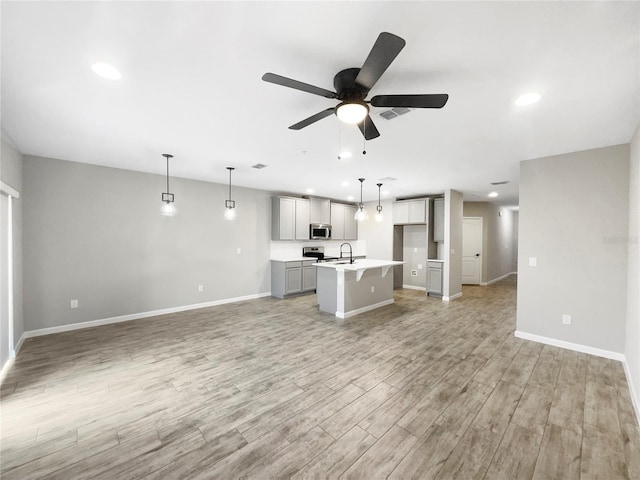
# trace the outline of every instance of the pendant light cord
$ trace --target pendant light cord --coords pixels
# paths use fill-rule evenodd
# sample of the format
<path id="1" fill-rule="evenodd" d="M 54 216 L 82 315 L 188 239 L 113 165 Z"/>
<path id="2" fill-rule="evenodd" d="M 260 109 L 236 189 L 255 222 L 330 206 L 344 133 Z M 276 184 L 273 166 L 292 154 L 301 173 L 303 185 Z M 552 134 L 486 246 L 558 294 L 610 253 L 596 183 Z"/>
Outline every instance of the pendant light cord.
<path id="1" fill-rule="evenodd" d="M 166 156 L 167 164 L 167 193 L 169 193 L 170 192 L 169 187 L 169 156 Z"/>
<path id="2" fill-rule="evenodd" d="M 231 175 L 232 169 L 229 169 L 229 200 L 231 200 Z"/>

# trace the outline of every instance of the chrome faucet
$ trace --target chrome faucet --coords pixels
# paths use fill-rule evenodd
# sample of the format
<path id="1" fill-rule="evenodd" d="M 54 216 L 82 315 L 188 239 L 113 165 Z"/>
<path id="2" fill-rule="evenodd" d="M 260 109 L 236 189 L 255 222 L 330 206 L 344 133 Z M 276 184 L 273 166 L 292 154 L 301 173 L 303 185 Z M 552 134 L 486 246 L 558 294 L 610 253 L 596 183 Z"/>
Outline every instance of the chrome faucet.
<path id="1" fill-rule="evenodd" d="M 352 264 L 354 263 L 352 251 L 352 245 L 351 247 L 350 243 L 342 243 L 340 247 L 340 258 L 343 258 L 343 246 L 346 245 L 350 248 L 349 249 L 350 257 L 349 256 L 350 262 L 348 263 Z"/>

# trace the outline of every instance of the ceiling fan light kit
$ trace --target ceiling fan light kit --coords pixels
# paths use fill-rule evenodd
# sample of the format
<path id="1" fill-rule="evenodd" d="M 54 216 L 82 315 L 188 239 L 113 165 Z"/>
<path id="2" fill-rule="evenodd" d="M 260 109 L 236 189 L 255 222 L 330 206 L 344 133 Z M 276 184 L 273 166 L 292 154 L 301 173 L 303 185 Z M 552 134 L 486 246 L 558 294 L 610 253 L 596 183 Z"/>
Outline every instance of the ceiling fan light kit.
<path id="1" fill-rule="evenodd" d="M 430 108 L 442 108 L 448 100 L 448 94 L 404 95 L 380 95 L 372 97 L 368 103 L 365 100 L 370 91 L 397 56 L 406 44 L 405 40 L 393 34 L 386 32 L 381 32 L 361 68 L 348 68 L 337 73 L 334 78 L 334 86 L 336 92 L 285 77 L 272 73 L 263 74 L 262 80 L 268 82 L 332 99 L 336 99 L 342 102 L 336 106 L 326 109 L 290 126 L 289 129 L 300 130 L 322 119 L 334 114 L 342 121 L 349 124 L 357 124 L 366 141 L 379 137 L 380 134 L 371 118 L 369 104 L 375 107 Z"/>

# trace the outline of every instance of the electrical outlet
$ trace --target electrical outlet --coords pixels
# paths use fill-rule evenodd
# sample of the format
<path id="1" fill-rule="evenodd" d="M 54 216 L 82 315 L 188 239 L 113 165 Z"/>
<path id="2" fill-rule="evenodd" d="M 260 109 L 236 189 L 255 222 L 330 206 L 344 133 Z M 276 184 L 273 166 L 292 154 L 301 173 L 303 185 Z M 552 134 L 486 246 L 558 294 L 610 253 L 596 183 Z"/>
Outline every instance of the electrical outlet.
<path id="1" fill-rule="evenodd" d="M 72 299 L 70 302 L 70 307 L 71 309 L 75 309 L 79 307 L 79 303 L 77 299 Z"/>
<path id="2" fill-rule="evenodd" d="M 371 288 L 371 293 L 375 293 L 375 286 L 372 285 Z"/>
<path id="3" fill-rule="evenodd" d="M 418 270 L 419 270 L 423 269 L 423 265 L 422 264 L 418 264 L 417 266 Z"/>
<path id="4" fill-rule="evenodd" d="M 571 325 L 572 321 L 572 318 L 570 314 L 562 314 L 562 323 L 565 325 Z"/>
<path id="5" fill-rule="evenodd" d="M 202 285 L 198 285 L 198 292 L 203 292 L 204 288 L 204 286 Z"/>
<path id="6" fill-rule="evenodd" d="M 417 253 L 418 252 L 418 248 L 414 248 L 414 253 Z"/>
<path id="7" fill-rule="evenodd" d="M 536 267 L 537 265 L 537 257 L 529 257 L 529 266 L 532 267 Z"/>
<path id="8" fill-rule="evenodd" d="M 237 253 L 238 255 L 241 254 L 241 248 L 237 248 Z"/>

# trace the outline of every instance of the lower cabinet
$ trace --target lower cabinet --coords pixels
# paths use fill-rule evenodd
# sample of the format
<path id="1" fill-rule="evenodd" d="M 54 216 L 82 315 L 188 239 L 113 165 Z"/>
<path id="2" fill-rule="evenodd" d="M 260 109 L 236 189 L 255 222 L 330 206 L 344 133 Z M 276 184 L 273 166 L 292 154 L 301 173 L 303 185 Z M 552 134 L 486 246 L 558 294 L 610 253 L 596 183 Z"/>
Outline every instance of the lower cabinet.
<path id="1" fill-rule="evenodd" d="M 281 299 L 287 296 L 314 291 L 316 287 L 316 267 L 312 266 L 315 260 L 295 261 L 285 261 L 271 260 L 271 295 Z"/>
<path id="2" fill-rule="evenodd" d="M 443 293 L 443 263 L 439 262 L 427 261 L 427 295 L 432 296 L 437 296 L 442 297 Z"/>

